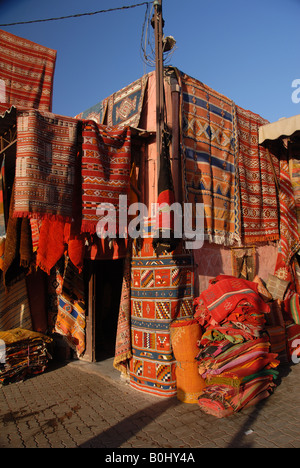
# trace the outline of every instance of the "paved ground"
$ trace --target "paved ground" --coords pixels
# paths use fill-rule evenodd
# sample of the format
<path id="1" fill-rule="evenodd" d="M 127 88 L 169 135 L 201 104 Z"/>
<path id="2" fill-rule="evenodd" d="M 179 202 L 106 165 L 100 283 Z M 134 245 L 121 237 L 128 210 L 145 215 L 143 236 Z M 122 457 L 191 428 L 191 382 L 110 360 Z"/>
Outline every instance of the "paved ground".
<path id="1" fill-rule="evenodd" d="M 281 382 L 272 396 L 260 403 L 255 407 L 249 408 L 228 418 L 220 419 L 204 414 L 197 405 L 184 404 L 175 398 L 166 399 L 148 395 L 133 389 L 119 378 L 119 373 L 112 368 L 112 363 L 108 360 L 106 365 L 88 364 L 81 361 L 73 361 L 64 365 L 51 364 L 47 372 L 20 383 L 16 383 L 0 388 L 0 448 L 103 448 L 102 457 L 112 454 L 111 449 L 131 449 L 146 448 L 150 454 L 154 449 L 184 449 L 186 453 L 197 453 L 197 448 L 300 448 L 300 364 L 283 370 Z M 134 450 L 126 450 L 125 454 L 139 453 Z"/>

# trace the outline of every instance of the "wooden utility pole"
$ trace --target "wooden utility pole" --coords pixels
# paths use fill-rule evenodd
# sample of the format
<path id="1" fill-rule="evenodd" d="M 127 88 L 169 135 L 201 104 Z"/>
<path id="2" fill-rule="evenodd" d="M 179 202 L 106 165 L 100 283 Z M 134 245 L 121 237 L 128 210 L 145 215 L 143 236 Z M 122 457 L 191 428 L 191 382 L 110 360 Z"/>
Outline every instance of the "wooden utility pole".
<path id="1" fill-rule="evenodd" d="M 163 82 L 164 78 L 163 55 L 163 28 L 162 5 L 162 0 L 155 0 L 153 4 L 154 8 L 154 16 L 155 44 L 156 66 L 156 118 L 157 136 L 156 134 L 157 142 L 157 177 L 159 176 L 160 164 L 160 159 L 162 144 L 162 131 L 164 123 L 164 91 Z"/>

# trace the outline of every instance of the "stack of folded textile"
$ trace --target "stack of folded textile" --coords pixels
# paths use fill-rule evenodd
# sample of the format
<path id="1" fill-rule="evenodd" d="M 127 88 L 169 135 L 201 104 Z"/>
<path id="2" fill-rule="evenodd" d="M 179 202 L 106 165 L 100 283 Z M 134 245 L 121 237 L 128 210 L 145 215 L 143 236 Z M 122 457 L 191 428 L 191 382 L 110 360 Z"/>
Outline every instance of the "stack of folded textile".
<path id="1" fill-rule="evenodd" d="M 205 380 L 206 386 L 199 396 L 198 403 L 204 412 L 220 417 L 227 416 L 257 402 L 271 394 L 275 386 L 273 380 L 279 374 L 275 369 L 279 364 L 276 354 L 270 352 L 270 346 L 269 337 L 265 330 L 265 314 L 270 312 L 270 308 L 263 298 L 268 297 L 258 283 L 224 275 L 220 275 L 211 282 L 207 290 L 202 292 L 196 300 L 196 310 L 194 316 L 205 330 L 199 344 L 199 352 L 197 356 L 199 373 Z"/>
<path id="2" fill-rule="evenodd" d="M 28 376 L 42 373 L 47 367 L 50 356 L 47 347 L 52 342 L 51 338 L 43 334 L 19 328 L 0 332 L 0 384 L 4 385 L 7 384 L 24 380 Z"/>

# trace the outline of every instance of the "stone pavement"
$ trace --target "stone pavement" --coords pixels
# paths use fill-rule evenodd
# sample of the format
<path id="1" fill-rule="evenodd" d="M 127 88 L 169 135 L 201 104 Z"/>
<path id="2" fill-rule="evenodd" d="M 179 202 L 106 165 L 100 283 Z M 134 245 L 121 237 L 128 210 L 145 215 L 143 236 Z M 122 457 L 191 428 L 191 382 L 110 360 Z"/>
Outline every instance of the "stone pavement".
<path id="1" fill-rule="evenodd" d="M 0 448 L 104 448 L 101 453 L 103 457 L 113 449 L 129 449 L 124 452 L 129 455 L 140 448 L 151 450 L 165 449 L 174 452 L 179 449 L 194 453 L 200 448 L 300 448 L 300 365 L 284 368 L 280 384 L 269 398 L 228 418 L 220 419 L 204 414 L 197 405 L 186 404 L 178 401 L 176 397 L 167 399 L 148 395 L 133 389 L 119 377 L 119 372 L 113 369 L 112 362 L 108 360 L 105 365 L 85 363 L 81 361 L 72 361 L 63 365 L 52 362 L 47 371 L 22 382 L 0 387 Z"/>

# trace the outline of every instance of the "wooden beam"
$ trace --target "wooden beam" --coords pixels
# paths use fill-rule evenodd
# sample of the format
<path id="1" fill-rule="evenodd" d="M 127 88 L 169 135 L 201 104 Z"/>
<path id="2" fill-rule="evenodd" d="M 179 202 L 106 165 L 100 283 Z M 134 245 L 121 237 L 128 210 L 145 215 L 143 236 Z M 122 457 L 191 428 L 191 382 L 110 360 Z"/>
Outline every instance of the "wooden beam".
<path id="1" fill-rule="evenodd" d="M 4 153 L 6 151 L 12 146 L 17 143 L 17 139 L 15 139 L 15 140 L 9 143 L 5 146 L 2 147 L 2 140 L 1 143 L 1 147 L 0 154 Z"/>

